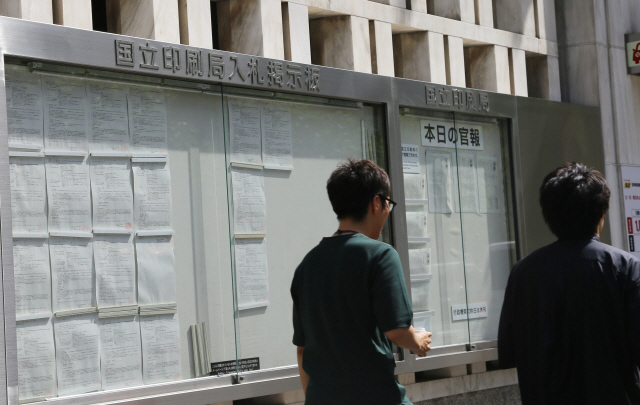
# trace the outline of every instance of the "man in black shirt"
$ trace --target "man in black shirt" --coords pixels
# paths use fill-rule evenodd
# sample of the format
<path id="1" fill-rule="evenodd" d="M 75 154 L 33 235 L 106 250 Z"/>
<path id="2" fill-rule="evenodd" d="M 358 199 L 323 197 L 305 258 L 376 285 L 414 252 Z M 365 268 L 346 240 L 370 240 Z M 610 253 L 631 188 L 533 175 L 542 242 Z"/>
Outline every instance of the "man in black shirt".
<path id="1" fill-rule="evenodd" d="M 540 192 L 540 202 L 545 221 L 559 240 L 534 252 L 517 263 L 510 274 L 500 321 L 498 349 L 501 368 L 517 367 L 520 388 L 523 404 L 640 404 L 640 388 L 638 366 L 640 362 L 640 261 L 630 254 L 600 242 L 598 237 L 609 205 L 610 190 L 602 174 L 581 164 L 571 163 L 558 168 L 545 177 Z"/>

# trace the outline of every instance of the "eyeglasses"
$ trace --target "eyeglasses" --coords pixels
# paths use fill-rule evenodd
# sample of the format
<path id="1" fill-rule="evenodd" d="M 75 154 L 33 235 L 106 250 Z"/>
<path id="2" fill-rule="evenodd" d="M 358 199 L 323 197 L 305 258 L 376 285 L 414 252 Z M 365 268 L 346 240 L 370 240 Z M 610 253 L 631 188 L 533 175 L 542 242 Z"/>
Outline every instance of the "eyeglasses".
<path id="1" fill-rule="evenodd" d="M 390 213 L 393 209 L 397 204 L 397 203 L 392 200 L 381 193 L 378 194 L 378 195 L 382 201 L 388 201 L 389 205 L 389 211 Z"/>

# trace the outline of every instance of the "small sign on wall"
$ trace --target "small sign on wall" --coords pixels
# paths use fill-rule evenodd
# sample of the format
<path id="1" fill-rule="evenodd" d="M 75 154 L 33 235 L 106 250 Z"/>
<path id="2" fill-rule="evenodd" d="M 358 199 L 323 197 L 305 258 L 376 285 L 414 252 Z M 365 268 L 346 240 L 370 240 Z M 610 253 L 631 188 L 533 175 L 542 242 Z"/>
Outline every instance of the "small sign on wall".
<path id="1" fill-rule="evenodd" d="M 459 305 L 451 305 L 452 317 L 452 321 L 461 321 L 469 319 L 487 318 L 488 314 L 486 301 L 481 303 L 475 303 L 467 305 L 463 304 Z"/>
<path id="2" fill-rule="evenodd" d="M 640 167 L 626 166 L 621 166 L 622 186 L 626 223 L 624 229 L 626 229 L 628 246 L 628 251 L 640 259 L 640 246 L 635 246 L 640 240 Z"/>
<path id="3" fill-rule="evenodd" d="M 635 34 L 629 34 L 625 35 L 626 43 L 626 52 L 628 73 L 635 75 L 640 75 L 640 33 Z"/>

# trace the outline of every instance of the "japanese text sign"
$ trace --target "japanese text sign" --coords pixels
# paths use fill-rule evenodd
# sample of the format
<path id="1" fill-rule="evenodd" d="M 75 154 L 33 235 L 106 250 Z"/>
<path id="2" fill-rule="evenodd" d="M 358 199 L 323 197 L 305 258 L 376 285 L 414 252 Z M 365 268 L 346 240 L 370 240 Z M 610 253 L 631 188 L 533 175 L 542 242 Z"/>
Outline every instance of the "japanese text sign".
<path id="1" fill-rule="evenodd" d="M 432 147 L 451 148 L 477 150 L 484 150 L 483 134 L 482 127 L 478 125 L 472 125 L 465 123 L 460 123 L 456 125 L 451 121 L 432 119 L 421 120 L 421 133 L 422 145 Z"/>

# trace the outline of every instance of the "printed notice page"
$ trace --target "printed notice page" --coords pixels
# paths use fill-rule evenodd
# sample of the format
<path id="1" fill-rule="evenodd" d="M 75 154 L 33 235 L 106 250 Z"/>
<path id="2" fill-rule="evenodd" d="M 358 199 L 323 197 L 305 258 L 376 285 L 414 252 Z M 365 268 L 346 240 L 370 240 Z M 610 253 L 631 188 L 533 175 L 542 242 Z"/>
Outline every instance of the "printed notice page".
<path id="1" fill-rule="evenodd" d="M 269 303 L 269 292 L 266 237 L 257 239 L 235 239 L 236 279 L 238 299 L 238 310 L 267 306 Z"/>
<path id="2" fill-rule="evenodd" d="M 96 299 L 99 308 L 132 305 L 136 304 L 136 284 L 135 255 L 132 235 L 95 235 L 92 241 L 97 284 Z"/>
<path id="3" fill-rule="evenodd" d="M 171 180 L 169 166 L 166 162 L 152 163 L 133 163 L 134 190 L 134 219 L 136 226 L 136 230 L 171 230 Z"/>
<path id="4" fill-rule="evenodd" d="M 87 84 L 87 95 L 89 103 L 89 133 L 90 143 L 89 147 L 91 152 L 111 152 L 124 153 L 129 152 L 129 135 L 127 113 L 127 103 L 126 90 L 121 86 L 114 84 L 101 83 L 88 81 Z"/>
<path id="5" fill-rule="evenodd" d="M 143 371 L 143 380 L 145 384 L 149 384 L 180 380 L 181 376 L 180 341 L 180 334 L 179 323 L 177 314 L 167 315 L 145 316 L 140 318 L 140 329 L 142 341 Z"/>
<path id="6" fill-rule="evenodd" d="M 403 169 L 403 173 L 409 173 L 418 174 L 420 173 L 419 160 L 419 145 L 413 144 L 402 144 L 402 155 Z"/>
<path id="7" fill-rule="evenodd" d="M 498 163 L 498 157 L 479 155 L 477 157 L 477 169 L 480 213 L 499 213 L 502 211 L 501 202 L 501 194 L 500 190 L 501 180 Z"/>
<path id="8" fill-rule="evenodd" d="M 56 350 L 56 361 L 58 381 L 58 395 L 63 396 L 91 392 L 101 390 L 100 353 L 100 345 L 99 330 L 96 314 L 56 318 L 54 326 Z"/>
<path id="9" fill-rule="evenodd" d="M 7 111 L 8 142 L 10 147 L 29 147 L 43 149 L 43 120 L 41 75 L 31 73 L 14 71 L 6 71 L 6 89 Z"/>
<path id="10" fill-rule="evenodd" d="M 436 152 L 427 150 L 426 153 L 426 158 L 429 212 L 436 213 L 452 213 L 452 192 L 451 169 L 451 158 L 449 152 Z"/>
<path id="11" fill-rule="evenodd" d="M 49 215 L 48 220 L 49 232 L 59 231 L 64 232 L 91 232 L 92 228 L 91 219 L 90 172 L 86 157 L 46 157 L 46 173 Z"/>
<path id="12" fill-rule="evenodd" d="M 44 137 L 45 152 L 88 152 L 88 147 L 86 95 L 84 80 L 68 78 L 43 77 L 43 90 L 45 98 L 44 109 Z"/>
<path id="13" fill-rule="evenodd" d="M 471 153 L 465 153 L 457 152 L 457 176 L 454 177 L 454 182 L 456 212 L 471 213 L 478 213 L 476 173 L 476 162 L 475 155 Z"/>
<path id="14" fill-rule="evenodd" d="M 279 108 L 270 106 L 262 108 L 261 120 L 262 136 L 262 162 L 266 168 L 291 170 L 293 168 L 292 137 L 292 130 L 291 113 L 290 109 L 285 107 Z"/>
<path id="15" fill-rule="evenodd" d="M 14 239 L 13 244 L 15 291 L 16 317 L 19 321 L 23 317 L 28 317 L 34 315 L 51 315 L 51 275 L 49 261 L 49 252 L 47 239 Z"/>
<path id="16" fill-rule="evenodd" d="M 140 327 L 138 316 L 99 320 L 101 364 L 102 390 L 108 390 L 131 387 L 142 385 L 142 355 L 141 350 Z"/>
<path id="17" fill-rule="evenodd" d="M 234 219 L 234 234 L 266 234 L 266 200 L 264 192 L 264 179 L 262 170 L 232 168 L 231 172 L 232 176 L 233 203 Z"/>
<path id="18" fill-rule="evenodd" d="M 13 234 L 20 234 L 47 233 L 47 209 L 46 186 L 44 158 L 38 158 L 10 157 L 10 164 L 11 199 Z"/>
<path id="19" fill-rule="evenodd" d="M 261 150 L 261 112 L 260 107 L 256 104 L 248 101 L 233 99 L 228 99 L 229 117 L 230 124 L 231 154 L 230 160 L 233 162 L 262 165 Z"/>
<path id="20" fill-rule="evenodd" d="M 133 230 L 133 193 L 131 181 L 131 164 L 128 159 L 110 158 L 92 158 L 90 168 L 93 210 L 93 227 L 97 230 L 103 231 L 108 230 Z"/>
<path id="21" fill-rule="evenodd" d="M 49 247 L 52 276 L 53 308 L 54 312 L 83 308 L 95 307 L 94 295 L 95 277 L 94 279 L 92 246 L 88 238 L 56 238 L 49 238 Z"/>
<path id="22" fill-rule="evenodd" d="M 152 154 L 167 154 L 167 121 L 165 99 L 165 95 L 163 90 L 156 90 L 145 88 L 129 88 L 128 97 L 129 126 L 131 142 L 131 150 L 133 153 Z"/>
<path id="23" fill-rule="evenodd" d="M 145 305 L 171 303 L 176 303 L 176 294 L 175 259 L 172 240 L 171 236 L 164 236 L 160 237 L 136 237 L 136 253 L 138 269 L 138 301 L 139 305 Z"/>
<path id="24" fill-rule="evenodd" d="M 18 383 L 20 400 L 56 396 L 57 387 L 54 339 L 51 318 L 16 322 L 16 336 L 18 364 Z"/>

